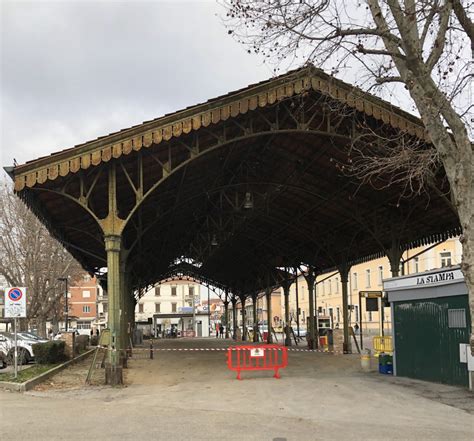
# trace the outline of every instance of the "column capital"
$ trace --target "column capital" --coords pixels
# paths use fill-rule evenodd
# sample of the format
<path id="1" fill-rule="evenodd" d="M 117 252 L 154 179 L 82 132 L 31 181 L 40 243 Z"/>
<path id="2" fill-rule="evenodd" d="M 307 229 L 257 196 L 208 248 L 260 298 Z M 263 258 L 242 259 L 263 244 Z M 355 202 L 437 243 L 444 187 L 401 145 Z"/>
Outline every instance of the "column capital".
<path id="1" fill-rule="evenodd" d="M 349 280 L 349 274 L 351 266 L 352 265 L 346 264 L 348 263 L 344 263 L 338 266 L 338 270 L 340 274 L 342 284 L 343 283 L 347 283 Z"/>
<path id="2" fill-rule="evenodd" d="M 115 252 L 119 252 L 121 251 L 121 247 L 122 237 L 119 235 L 105 235 L 104 237 L 105 247 L 105 251 L 108 252 L 108 251 Z"/>

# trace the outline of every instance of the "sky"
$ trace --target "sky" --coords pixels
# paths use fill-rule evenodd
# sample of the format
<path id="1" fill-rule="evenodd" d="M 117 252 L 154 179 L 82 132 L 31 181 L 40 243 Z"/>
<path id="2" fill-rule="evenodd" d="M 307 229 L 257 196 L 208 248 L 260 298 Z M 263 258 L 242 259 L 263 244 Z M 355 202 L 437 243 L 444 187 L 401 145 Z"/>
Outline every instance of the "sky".
<path id="1" fill-rule="evenodd" d="M 251 55 L 228 35 L 220 17 L 223 9 L 213 1 L 129 2 L 95 1 L 0 1 L 1 89 L 0 166 L 12 165 L 14 160 L 21 163 L 163 115 L 271 77 L 273 72 L 256 55 Z"/>

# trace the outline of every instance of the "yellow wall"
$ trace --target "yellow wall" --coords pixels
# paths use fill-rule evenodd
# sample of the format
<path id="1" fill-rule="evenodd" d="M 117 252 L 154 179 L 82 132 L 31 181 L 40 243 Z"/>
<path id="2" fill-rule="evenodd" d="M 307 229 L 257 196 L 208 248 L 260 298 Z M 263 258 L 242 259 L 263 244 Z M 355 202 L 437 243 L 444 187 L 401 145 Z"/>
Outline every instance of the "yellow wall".
<path id="1" fill-rule="evenodd" d="M 384 257 L 352 267 L 350 272 L 348 304 L 357 307 L 350 311 L 350 324 L 354 325 L 360 319 L 354 315 L 359 306 L 359 291 L 369 290 L 382 291 L 382 280 L 391 277 L 390 267 L 388 258 Z M 332 272 L 317 277 L 316 294 L 316 300 L 317 306 L 322 308 L 320 315 L 329 315 L 331 307 L 333 312 L 334 325 L 339 324 L 342 329 L 342 288 L 338 272 L 323 282 Z M 442 253 L 451 253 L 451 265 L 460 264 L 462 251 L 460 241 L 456 238 L 447 241 L 420 255 L 417 262 L 411 260 L 404 265 L 405 275 L 426 271 L 442 267 Z M 309 313 L 308 288 L 305 280 L 301 275 L 298 279 L 298 285 L 300 316 L 300 325 L 304 323 L 303 318 L 307 317 Z M 362 303 L 362 316 L 363 328 L 375 333 L 379 330 L 380 317 L 378 312 L 369 313 L 365 311 L 365 302 L 363 298 Z M 296 324 L 296 282 L 290 287 L 290 313 L 294 318 L 292 324 Z M 405 260 L 429 247 L 421 247 L 407 251 L 402 255 Z M 390 309 L 385 308 L 385 329 L 390 328 Z M 281 310 L 284 317 L 284 299 L 281 295 Z M 370 270 L 370 279 L 367 275 Z"/>

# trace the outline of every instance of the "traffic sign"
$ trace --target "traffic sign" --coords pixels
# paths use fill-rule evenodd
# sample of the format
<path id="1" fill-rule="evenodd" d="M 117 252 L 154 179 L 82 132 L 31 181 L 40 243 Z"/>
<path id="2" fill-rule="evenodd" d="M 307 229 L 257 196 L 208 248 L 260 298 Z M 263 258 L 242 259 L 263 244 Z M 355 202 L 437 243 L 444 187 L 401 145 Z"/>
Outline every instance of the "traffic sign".
<path id="1" fill-rule="evenodd" d="M 381 291 L 359 291 L 360 296 L 368 298 L 380 298 L 383 296 L 383 292 Z"/>
<path id="2" fill-rule="evenodd" d="M 11 318 L 26 317 L 26 287 L 8 287 L 5 291 L 5 318 Z"/>

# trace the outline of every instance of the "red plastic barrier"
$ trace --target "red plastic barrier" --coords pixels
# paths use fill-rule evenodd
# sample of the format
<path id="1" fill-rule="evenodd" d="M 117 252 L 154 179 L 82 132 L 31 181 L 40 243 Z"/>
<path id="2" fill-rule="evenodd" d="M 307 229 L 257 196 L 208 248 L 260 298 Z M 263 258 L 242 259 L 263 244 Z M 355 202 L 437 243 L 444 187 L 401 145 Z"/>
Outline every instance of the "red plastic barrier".
<path id="1" fill-rule="evenodd" d="M 252 346 L 248 346 L 235 346 L 228 348 L 227 357 L 227 364 L 229 369 L 237 372 L 237 379 L 241 381 L 241 371 L 274 370 L 274 378 L 280 378 L 278 370 L 287 367 L 288 361 L 288 351 L 287 347 L 278 345 L 262 345 Z"/>

